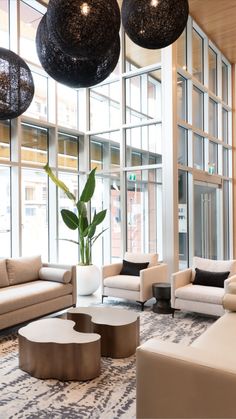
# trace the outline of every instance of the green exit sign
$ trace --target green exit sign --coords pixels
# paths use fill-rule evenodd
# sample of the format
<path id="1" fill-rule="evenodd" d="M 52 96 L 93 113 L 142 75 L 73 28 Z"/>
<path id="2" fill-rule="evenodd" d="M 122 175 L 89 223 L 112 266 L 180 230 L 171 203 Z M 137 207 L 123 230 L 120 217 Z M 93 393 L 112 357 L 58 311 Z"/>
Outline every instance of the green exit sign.
<path id="1" fill-rule="evenodd" d="M 136 181 L 136 174 L 129 174 L 129 180 L 132 181 Z"/>

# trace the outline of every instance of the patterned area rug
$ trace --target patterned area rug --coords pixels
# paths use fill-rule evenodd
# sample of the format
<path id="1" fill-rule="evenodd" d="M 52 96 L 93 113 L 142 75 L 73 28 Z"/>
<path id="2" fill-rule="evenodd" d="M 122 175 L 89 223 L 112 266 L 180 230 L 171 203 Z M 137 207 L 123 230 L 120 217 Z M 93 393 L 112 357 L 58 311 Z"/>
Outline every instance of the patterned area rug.
<path id="1" fill-rule="evenodd" d="M 96 419 L 135 418 L 135 355 L 125 359 L 102 358 L 102 373 L 98 378 L 85 382 L 61 382 L 57 380 L 41 380 L 33 378 L 18 368 L 18 351 L 17 332 L 4 336 L 0 336 L 0 419 L 16 418 L 59 419 L 87 418 Z M 161 315 L 153 313 L 149 307 L 144 312 L 140 312 L 141 336 L 141 343 L 152 337 L 156 337 L 166 340 L 187 345 L 204 332 L 215 320 L 214 318 L 178 312 L 173 320 L 171 315 Z M 118 310 L 122 308 L 122 304 L 114 304 Z M 135 311 L 137 306 L 131 306 Z M 124 308 L 129 308 L 125 304 Z"/>

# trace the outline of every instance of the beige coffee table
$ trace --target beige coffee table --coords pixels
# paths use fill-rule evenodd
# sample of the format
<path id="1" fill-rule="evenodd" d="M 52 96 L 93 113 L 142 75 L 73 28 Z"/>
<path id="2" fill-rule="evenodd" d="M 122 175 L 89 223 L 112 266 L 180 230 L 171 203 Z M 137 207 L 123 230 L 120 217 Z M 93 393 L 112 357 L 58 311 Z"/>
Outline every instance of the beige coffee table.
<path id="1" fill-rule="evenodd" d="M 98 333 L 101 337 L 101 355 L 114 358 L 124 358 L 134 354 L 139 343 L 139 315 L 129 310 L 106 307 L 78 307 L 67 310 L 67 318 L 75 322 L 75 330 L 81 332 Z"/>
<path id="2" fill-rule="evenodd" d="M 101 347 L 101 340 L 100 335 L 93 333 L 80 333 L 74 330 L 75 322 L 68 320 L 57 319 L 44 319 L 33 322 L 18 330 L 19 346 L 19 367 L 34 377 L 43 379 L 52 378 L 63 380 L 88 380 L 98 376 L 100 373 Z"/>

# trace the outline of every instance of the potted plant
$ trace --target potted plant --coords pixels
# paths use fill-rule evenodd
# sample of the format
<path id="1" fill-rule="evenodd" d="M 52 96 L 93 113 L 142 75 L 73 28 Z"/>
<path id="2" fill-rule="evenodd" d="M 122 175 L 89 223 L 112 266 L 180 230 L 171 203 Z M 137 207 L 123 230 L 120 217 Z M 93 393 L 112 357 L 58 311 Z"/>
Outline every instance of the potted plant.
<path id="1" fill-rule="evenodd" d="M 90 295 L 98 289 L 100 282 L 100 273 L 99 268 L 92 264 L 92 247 L 94 243 L 105 230 L 102 230 L 100 233 L 96 234 L 96 229 L 98 225 L 102 223 L 105 218 L 107 210 L 103 210 L 97 213 L 95 209 L 93 216 L 89 222 L 87 205 L 90 202 L 95 190 L 95 176 L 96 168 L 90 172 L 83 190 L 77 202 L 75 196 L 64 183 L 55 176 L 48 164 L 44 168 L 44 169 L 50 178 L 66 195 L 69 199 L 73 201 L 75 208 L 75 213 L 68 209 L 61 209 L 61 215 L 63 220 L 67 227 L 72 230 L 78 230 L 79 241 L 64 239 L 62 239 L 79 245 L 80 253 L 80 262 L 77 266 L 77 289 L 79 295 Z"/>

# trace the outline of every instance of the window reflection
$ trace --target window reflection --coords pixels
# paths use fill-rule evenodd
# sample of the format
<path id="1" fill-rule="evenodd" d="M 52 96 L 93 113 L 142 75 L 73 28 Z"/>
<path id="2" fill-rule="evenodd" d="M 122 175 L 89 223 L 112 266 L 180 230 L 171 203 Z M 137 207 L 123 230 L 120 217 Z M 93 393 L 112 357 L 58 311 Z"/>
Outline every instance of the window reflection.
<path id="1" fill-rule="evenodd" d="M 21 152 L 21 156 L 22 162 L 30 162 L 37 163 L 42 165 L 46 164 L 48 159 L 47 155 L 48 147 L 48 133 L 47 129 L 45 129 L 26 124 L 22 124 L 22 137 Z"/>
<path id="2" fill-rule="evenodd" d="M 178 127 L 178 163 L 183 165 L 187 165 L 188 163 L 188 142 L 187 144 L 188 138 L 188 130 L 182 127 Z"/>
<path id="3" fill-rule="evenodd" d="M 47 176 L 44 171 L 42 171 L 31 169 L 23 169 L 22 172 L 22 254 L 26 256 L 38 254 L 42 254 L 42 260 L 48 260 L 48 207 L 47 209 L 48 201 L 48 191 Z"/>
<path id="4" fill-rule="evenodd" d="M 208 52 L 209 70 L 209 88 L 216 96 L 217 94 L 217 55 L 213 49 L 209 47 Z"/>
<path id="5" fill-rule="evenodd" d="M 203 75 L 203 39 L 198 33 L 195 29 L 193 29 L 192 36 L 192 72 L 194 77 L 199 81 L 203 83 L 204 82 Z"/>
<path id="6" fill-rule="evenodd" d="M 188 173 L 181 170 L 179 170 L 178 187 L 178 219 L 179 241 L 179 269 L 186 269 L 188 266 Z"/>
<path id="7" fill-rule="evenodd" d="M 60 126 L 72 128 L 77 128 L 77 91 L 64 85 L 57 83 L 57 93 L 58 115 L 58 123 Z"/>
<path id="8" fill-rule="evenodd" d="M 11 208 L 10 185 L 10 168 L 0 166 L 0 192 L 1 196 L 0 211 L 0 257 L 11 257 Z"/>
<path id="9" fill-rule="evenodd" d="M 217 137 L 218 133 L 218 112 L 217 103 L 210 98 L 209 101 L 209 134 L 215 137 Z"/>
<path id="10" fill-rule="evenodd" d="M 119 82 L 112 82 L 112 83 L 92 88 L 89 92 L 90 96 L 90 130 L 99 130 L 117 127 L 119 126 L 120 110 L 120 86 Z"/>
<path id="11" fill-rule="evenodd" d="M 22 1 L 20 3 L 20 53 L 21 57 L 26 59 L 31 62 L 38 64 L 40 64 L 37 54 L 35 40 L 37 28 L 40 21 L 43 15 L 32 7 L 31 7 Z"/>
<path id="12" fill-rule="evenodd" d="M 204 128 L 204 117 L 203 119 L 204 111 L 204 96 L 203 92 L 194 86 L 193 89 L 193 113 L 192 117 L 193 121 L 193 126 L 199 129 L 203 130 Z"/>
<path id="13" fill-rule="evenodd" d="M 185 70 L 187 70 L 187 33 L 186 29 L 185 29 L 180 36 L 177 41 L 177 64 Z"/>
<path id="14" fill-rule="evenodd" d="M 8 121 L 0 121 L 0 158 L 6 160 L 10 160 L 10 122 Z"/>
<path id="15" fill-rule="evenodd" d="M 194 134 L 194 142 L 193 146 L 194 156 L 194 168 L 201 170 L 204 170 L 204 138 L 196 134 Z"/>
<path id="16" fill-rule="evenodd" d="M 1 47 L 8 49 L 9 47 L 9 23 L 8 14 L 9 16 L 8 0 L 1 0 L 0 3 L 0 33 Z"/>
<path id="17" fill-rule="evenodd" d="M 179 74 L 177 76 L 177 111 L 178 117 L 179 119 L 187 121 L 187 83 L 186 79 Z"/>
<path id="18" fill-rule="evenodd" d="M 150 157 L 152 157 L 155 164 L 162 162 L 162 152 L 161 129 L 161 124 L 156 124 L 152 125 L 126 129 L 126 166 L 134 166 L 145 165 L 150 164 Z"/>
<path id="19" fill-rule="evenodd" d="M 40 75 L 34 71 L 32 71 L 33 80 L 34 80 L 35 91 L 33 99 L 28 109 L 26 110 L 25 115 L 38 119 L 46 121 L 48 118 L 48 77 Z"/>
<path id="20" fill-rule="evenodd" d="M 69 169 L 74 171 L 78 171 L 79 167 L 78 167 L 79 145 L 79 138 L 75 136 L 70 135 L 63 133 L 58 133 L 58 167 L 60 168 L 64 168 Z"/>

